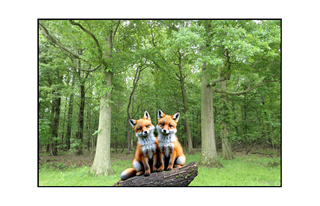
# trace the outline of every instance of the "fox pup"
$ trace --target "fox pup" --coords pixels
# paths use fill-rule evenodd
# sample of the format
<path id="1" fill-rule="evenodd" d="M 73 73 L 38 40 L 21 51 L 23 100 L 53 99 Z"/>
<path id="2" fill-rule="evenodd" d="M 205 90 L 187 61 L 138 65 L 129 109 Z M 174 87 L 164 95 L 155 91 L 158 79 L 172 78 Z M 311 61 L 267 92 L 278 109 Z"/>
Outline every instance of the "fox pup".
<path id="1" fill-rule="evenodd" d="M 159 157 L 159 171 L 163 171 L 165 167 L 167 171 L 171 170 L 175 167 L 180 167 L 184 165 L 186 161 L 186 157 L 183 152 L 183 149 L 175 134 L 177 131 L 176 127 L 181 113 L 177 113 L 173 115 L 166 115 L 159 109 L 157 114 L 158 122 L 156 127 L 158 132 L 159 150 L 160 150 Z"/>
<path id="2" fill-rule="evenodd" d="M 133 168 L 126 169 L 122 172 L 120 176 L 121 180 L 125 180 L 131 177 L 136 175 L 140 175 L 144 174 L 146 176 L 150 176 L 150 169 L 149 162 L 151 163 L 153 160 L 152 171 L 153 172 L 157 171 L 156 166 L 158 162 L 158 157 L 157 153 L 159 152 L 158 141 L 155 137 L 153 133 L 154 133 L 155 128 L 151 121 L 149 113 L 145 111 L 143 118 L 138 120 L 130 119 L 129 122 L 135 131 L 135 134 L 138 139 L 134 158 L 132 161 Z"/>

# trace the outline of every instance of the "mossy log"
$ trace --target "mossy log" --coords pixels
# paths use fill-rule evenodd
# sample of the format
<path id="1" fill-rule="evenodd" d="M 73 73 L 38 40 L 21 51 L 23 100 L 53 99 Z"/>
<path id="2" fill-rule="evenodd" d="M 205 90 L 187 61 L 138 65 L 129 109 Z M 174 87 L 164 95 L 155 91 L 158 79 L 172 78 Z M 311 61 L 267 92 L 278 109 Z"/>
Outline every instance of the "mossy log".
<path id="1" fill-rule="evenodd" d="M 180 168 L 175 168 L 171 171 L 167 171 L 151 173 L 150 176 L 143 176 L 145 175 L 137 176 L 133 177 L 126 180 L 117 182 L 114 186 L 159 186 L 157 187 L 166 186 L 173 186 L 177 187 L 184 186 L 188 186 L 194 179 L 198 174 L 198 168 L 195 162 L 192 162 Z"/>

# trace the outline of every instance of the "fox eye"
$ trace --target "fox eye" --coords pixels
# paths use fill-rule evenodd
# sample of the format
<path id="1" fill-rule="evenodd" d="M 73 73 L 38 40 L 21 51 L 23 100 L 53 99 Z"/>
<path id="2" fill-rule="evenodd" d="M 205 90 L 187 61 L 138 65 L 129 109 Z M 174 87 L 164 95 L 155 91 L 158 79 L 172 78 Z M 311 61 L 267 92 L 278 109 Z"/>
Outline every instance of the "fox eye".
<path id="1" fill-rule="evenodd" d="M 138 131 L 142 130 L 142 128 L 141 126 L 138 130 L 140 130 Z"/>
<path id="2" fill-rule="evenodd" d="M 164 123 L 161 123 L 161 126 L 164 126 Z"/>
<path id="3" fill-rule="evenodd" d="M 149 126 L 150 125 L 146 125 L 147 129 Z"/>
<path id="4" fill-rule="evenodd" d="M 170 124 L 169 127 L 173 127 L 174 126 Z"/>

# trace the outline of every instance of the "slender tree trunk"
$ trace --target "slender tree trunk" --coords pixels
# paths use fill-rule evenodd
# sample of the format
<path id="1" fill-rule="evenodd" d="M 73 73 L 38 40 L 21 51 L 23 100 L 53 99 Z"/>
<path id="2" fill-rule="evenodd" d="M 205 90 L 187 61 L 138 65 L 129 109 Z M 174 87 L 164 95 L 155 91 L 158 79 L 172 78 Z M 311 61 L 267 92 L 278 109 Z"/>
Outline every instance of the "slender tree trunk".
<path id="1" fill-rule="evenodd" d="M 91 130 L 90 123 L 91 118 L 89 117 L 91 117 L 90 106 L 87 112 L 87 123 L 88 133 L 88 137 L 92 137 L 91 138 L 91 142 L 93 143 L 93 137 L 92 133 L 93 134 Z M 90 151 L 90 139 L 88 138 L 88 151 Z M 93 147 L 91 144 L 91 149 L 93 153 Z"/>
<path id="2" fill-rule="evenodd" d="M 226 94 L 221 93 L 220 96 L 221 110 L 221 117 L 222 141 L 222 157 L 227 160 L 234 159 L 233 153 L 232 151 L 231 142 L 228 136 L 230 133 L 230 124 L 226 119 L 228 118 L 229 112 L 227 108 L 228 100 L 228 95 Z M 227 81 L 223 81 L 221 82 L 220 83 L 220 88 L 224 90 L 228 89 L 227 88 Z"/>
<path id="3" fill-rule="evenodd" d="M 84 120 L 84 116 L 85 98 L 85 90 L 84 81 L 81 86 L 80 84 L 80 93 L 81 98 L 79 111 L 78 124 L 78 132 L 77 136 L 79 141 L 80 139 L 80 145 L 78 146 L 77 155 L 82 155 L 83 153 L 83 134 Z"/>
<path id="4" fill-rule="evenodd" d="M 117 144 L 118 128 L 118 120 L 119 122 L 118 118 L 116 120 L 115 123 L 116 121 L 115 132 L 115 147 L 114 145 L 115 148 L 115 152 L 118 153 L 117 148 L 118 145 Z M 116 109 L 117 117 L 119 116 L 118 115 L 119 109 L 118 111 L 119 105 L 119 100 L 117 102 Z"/>
<path id="5" fill-rule="evenodd" d="M 131 102 L 132 100 L 132 105 L 134 101 L 134 94 L 136 86 L 139 80 L 140 74 L 143 69 L 141 64 L 136 70 L 136 72 L 133 81 L 133 88 L 129 98 L 129 100 L 127 108 L 127 132 L 128 146 L 127 155 L 132 150 L 133 146 L 133 130 L 130 130 L 129 118 L 130 120 L 130 117 L 131 119 L 129 110 L 130 108 Z M 134 115 L 133 113 L 133 104 L 132 106 L 132 115 Z M 129 132 L 132 131 L 131 133 Z M 132 98 L 133 96 L 133 100 Z"/>
<path id="6" fill-rule="evenodd" d="M 127 123 L 127 146 L 128 144 L 127 149 L 127 153 L 125 154 L 129 154 L 131 149 L 130 133 L 130 124 L 128 120 Z"/>
<path id="7" fill-rule="evenodd" d="M 191 134 L 191 130 L 189 125 L 187 116 L 185 116 L 185 125 L 187 134 L 188 146 L 187 150 L 188 154 L 193 154 L 193 148 Z M 184 85 L 184 81 L 183 80 L 181 84 L 182 90 L 183 101 L 184 107 L 184 112 L 186 115 L 188 110 L 186 98 L 186 93 Z"/>
<path id="8" fill-rule="evenodd" d="M 130 138 L 130 145 L 131 151 L 133 148 L 133 137 L 134 139 L 133 134 L 133 129 L 131 129 Z M 132 115 L 134 115 L 134 104 L 135 92 L 133 92 L 132 101 Z"/>
<path id="9" fill-rule="evenodd" d="M 73 92 L 70 96 L 69 100 L 68 117 L 67 124 L 66 141 L 67 148 L 65 149 L 70 150 L 70 146 L 71 130 L 72 121 L 73 111 L 73 100 L 74 96 Z M 73 74 L 72 81 L 72 87 L 74 84 L 74 76 Z"/>
<path id="10" fill-rule="evenodd" d="M 52 138 L 56 138 L 58 137 L 59 119 L 60 113 L 61 97 L 60 97 L 53 99 L 53 113 L 54 111 L 53 118 L 52 136 Z M 57 147 L 56 147 L 58 142 L 56 140 L 52 139 L 52 143 L 50 145 L 50 155 L 52 156 L 56 156 L 57 154 Z"/>
<path id="11" fill-rule="evenodd" d="M 246 97 L 246 92 L 244 95 L 244 117 L 245 115 L 244 121 L 245 119 L 244 124 L 244 136 L 245 138 L 244 137 L 245 141 L 245 151 L 247 154 L 248 150 L 248 143 L 247 128 L 247 112 Z"/>
<path id="12" fill-rule="evenodd" d="M 222 165 L 218 158 L 216 147 L 214 129 L 213 103 L 213 88 L 206 83 L 208 78 L 208 74 L 204 74 L 201 79 L 202 88 L 201 107 L 201 156 L 200 160 L 199 165 L 209 167 L 211 168 L 222 167 Z M 205 62 L 202 69 L 203 73 L 206 69 L 206 64 Z"/>
<path id="13" fill-rule="evenodd" d="M 52 99 L 51 110 L 51 114 L 50 131 L 51 135 L 50 138 L 49 143 L 47 147 L 47 152 L 51 153 L 50 154 L 50 156 L 56 156 L 53 154 L 52 147 L 54 135 L 54 130 L 55 126 L 54 128 L 55 114 L 55 103 L 56 105 L 55 99 Z M 51 91 L 52 95 L 54 95 L 54 91 Z"/>
<path id="14" fill-rule="evenodd" d="M 181 54 L 179 50 L 179 71 L 180 75 L 179 77 L 181 89 L 183 100 L 185 118 L 185 125 L 187 134 L 188 146 L 187 151 L 189 154 L 193 154 L 193 148 L 191 134 L 191 130 L 189 125 L 187 116 L 186 116 L 188 109 L 187 103 L 186 92 L 184 82 L 185 76 L 183 76 L 182 71 L 182 63 Z"/>
<path id="15" fill-rule="evenodd" d="M 66 115 L 67 111 L 66 113 L 67 103 L 67 97 L 66 99 L 65 106 L 63 112 L 64 116 L 63 114 L 64 118 L 63 116 L 63 123 L 62 134 L 62 138 L 61 143 L 62 147 L 60 148 L 64 148 L 64 141 L 63 143 L 64 136 L 64 132 L 66 119 Z"/>

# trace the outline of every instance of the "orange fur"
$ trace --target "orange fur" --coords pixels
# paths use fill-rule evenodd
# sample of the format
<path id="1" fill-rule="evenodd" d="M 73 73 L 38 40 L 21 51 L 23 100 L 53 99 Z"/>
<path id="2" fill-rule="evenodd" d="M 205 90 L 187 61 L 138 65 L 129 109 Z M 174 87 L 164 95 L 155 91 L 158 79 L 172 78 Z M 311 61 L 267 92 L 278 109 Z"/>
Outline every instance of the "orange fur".
<path id="1" fill-rule="evenodd" d="M 124 180 L 129 178 L 135 175 L 142 175 L 149 176 L 151 172 L 156 172 L 157 170 L 159 148 L 158 145 L 158 140 L 154 137 L 153 132 L 155 128 L 151 121 L 149 114 L 145 111 L 144 117 L 138 120 L 130 119 L 129 121 L 135 131 L 135 133 L 138 138 L 134 159 L 132 160 L 132 164 L 133 168 L 129 168 L 125 170 L 121 173 L 121 179 Z M 153 161 L 152 168 L 150 168 L 149 164 L 150 158 Z M 142 135 L 146 132 L 150 132 L 146 135 Z"/>
<path id="2" fill-rule="evenodd" d="M 181 114 L 177 113 L 173 115 L 165 115 L 159 108 L 158 115 L 158 120 L 157 129 L 159 134 L 157 138 L 159 142 L 160 151 L 159 158 L 159 170 L 163 170 L 165 169 L 165 165 L 167 165 L 166 171 L 167 170 L 172 170 L 174 166 L 175 167 L 180 167 L 184 165 L 186 161 L 186 157 L 184 154 L 183 149 L 176 135 L 175 134 L 178 121 L 180 115 Z M 169 150 L 169 154 L 167 157 L 168 161 L 164 161 L 164 160 L 166 156 L 166 149 Z M 170 131 L 170 133 L 162 133 L 166 131 Z M 170 138 L 170 141 L 167 139 Z M 168 136 L 171 135 L 171 137 Z M 172 148 L 173 145 L 173 150 Z"/>

